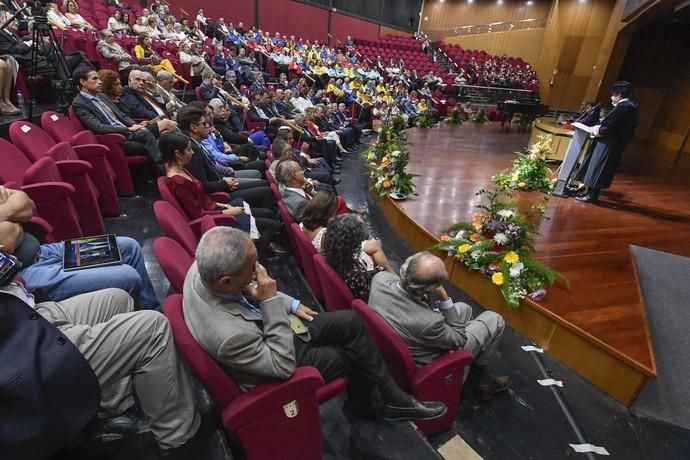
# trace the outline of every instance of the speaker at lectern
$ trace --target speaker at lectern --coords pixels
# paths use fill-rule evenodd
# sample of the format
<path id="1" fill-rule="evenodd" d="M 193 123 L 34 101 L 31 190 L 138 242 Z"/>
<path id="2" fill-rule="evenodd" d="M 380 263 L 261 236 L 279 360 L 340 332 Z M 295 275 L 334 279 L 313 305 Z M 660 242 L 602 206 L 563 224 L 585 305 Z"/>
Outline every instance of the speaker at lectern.
<path id="1" fill-rule="evenodd" d="M 566 196 L 565 191 L 574 168 L 580 157 L 589 147 L 596 133 L 594 128 L 575 121 L 572 125 L 574 129 L 573 135 L 563 159 L 555 188 L 553 194 L 559 196 Z"/>

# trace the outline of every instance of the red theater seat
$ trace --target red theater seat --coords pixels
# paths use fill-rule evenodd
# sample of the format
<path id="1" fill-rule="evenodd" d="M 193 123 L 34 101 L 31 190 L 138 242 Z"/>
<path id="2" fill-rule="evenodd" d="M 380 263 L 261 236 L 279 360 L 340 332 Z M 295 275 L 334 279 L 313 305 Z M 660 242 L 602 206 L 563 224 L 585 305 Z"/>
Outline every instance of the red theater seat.
<path id="1" fill-rule="evenodd" d="M 465 370 L 474 360 L 469 352 L 462 350 L 446 353 L 429 364 L 420 368 L 416 367 L 412 354 L 394 329 L 364 302 L 360 300 L 354 300 L 351 308 L 358 313 L 369 333 L 383 355 L 390 373 L 401 388 L 420 400 L 436 400 L 444 402 L 449 410 L 445 415 L 439 419 L 423 422 L 415 422 L 421 431 L 427 435 L 432 435 L 446 430 L 451 427 L 455 419 L 460 400 L 464 379 Z"/>
<path id="2" fill-rule="evenodd" d="M 320 284 L 323 292 L 326 311 L 336 311 L 350 308 L 350 304 L 354 300 L 354 296 L 348 286 L 340 276 L 328 263 L 323 256 L 317 253 L 313 255 L 313 260 Z"/>

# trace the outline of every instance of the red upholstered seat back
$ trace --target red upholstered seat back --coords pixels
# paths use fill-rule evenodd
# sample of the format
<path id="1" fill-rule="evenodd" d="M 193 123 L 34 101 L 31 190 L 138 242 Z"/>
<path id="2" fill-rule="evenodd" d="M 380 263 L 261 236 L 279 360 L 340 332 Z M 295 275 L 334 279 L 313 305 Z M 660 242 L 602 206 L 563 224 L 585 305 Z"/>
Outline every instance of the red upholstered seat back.
<path id="1" fill-rule="evenodd" d="M 167 298 L 164 304 L 164 314 L 168 318 L 174 338 L 176 346 L 193 372 L 201 381 L 221 410 L 230 404 L 233 400 L 242 395 L 241 391 L 220 366 L 196 341 L 190 332 L 185 322 L 182 306 L 182 295 L 176 294 Z"/>
<path id="2" fill-rule="evenodd" d="M 156 201 L 153 206 L 154 214 L 159 224 L 164 235 L 170 237 L 181 245 L 187 252 L 190 257 L 194 256 L 198 242 L 198 240 L 189 226 L 187 221 L 179 212 L 176 208 L 166 201 Z"/>
<path id="3" fill-rule="evenodd" d="M 43 130 L 32 123 L 24 121 L 20 121 L 10 124 L 9 133 L 12 143 L 25 153 L 26 156 L 33 162 L 46 155 L 51 148 L 55 146 L 56 142 Z M 53 156 L 56 161 L 64 160 L 79 159 L 70 146 L 71 154 L 67 153 L 63 156 L 59 157 Z"/>
<path id="4" fill-rule="evenodd" d="M 294 223 L 291 226 L 291 230 L 295 238 L 296 246 L 295 250 L 299 252 L 303 264 L 303 268 L 305 276 L 314 293 L 318 299 L 324 299 L 323 289 L 320 282 L 314 262 L 313 257 L 317 252 L 316 248 L 301 229 L 298 224 Z"/>
<path id="5" fill-rule="evenodd" d="M 175 291 L 182 294 L 185 277 L 194 260 L 184 248 L 176 241 L 167 237 L 155 238 L 153 246 L 154 253 L 166 277 Z"/>
<path id="6" fill-rule="evenodd" d="M 167 184 L 165 175 L 157 178 L 157 184 L 159 192 L 164 201 L 171 205 L 183 216 L 185 220 L 189 219 L 184 210 L 180 205 L 174 195 L 170 190 Z"/>
<path id="7" fill-rule="evenodd" d="M 324 257 L 317 253 L 313 257 L 316 271 L 323 291 L 326 310 L 331 311 L 335 311 L 345 309 L 349 309 L 354 297 L 351 291 L 347 285 L 337 272 L 328 264 Z"/>
<path id="8" fill-rule="evenodd" d="M 57 112 L 48 111 L 41 114 L 41 125 L 46 132 L 52 137 L 55 142 L 70 141 L 72 137 L 79 132 L 68 118 Z M 88 143 L 97 143 L 94 135 L 93 137 L 93 142 Z"/>
<path id="9" fill-rule="evenodd" d="M 0 138 L 0 169 L 0 183 L 13 182 L 20 186 L 24 184 L 24 175 L 27 169 L 31 167 L 31 163 L 27 157 L 13 145 L 7 141 Z"/>
<path id="10" fill-rule="evenodd" d="M 416 372 L 416 369 L 413 357 L 407 346 L 392 327 L 388 324 L 362 300 L 357 299 L 352 302 L 352 309 L 358 313 L 365 325 L 370 336 L 374 341 L 383 355 L 390 373 L 401 388 L 406 391 L 410 391 L 410 383 L 413 379 Z"/>

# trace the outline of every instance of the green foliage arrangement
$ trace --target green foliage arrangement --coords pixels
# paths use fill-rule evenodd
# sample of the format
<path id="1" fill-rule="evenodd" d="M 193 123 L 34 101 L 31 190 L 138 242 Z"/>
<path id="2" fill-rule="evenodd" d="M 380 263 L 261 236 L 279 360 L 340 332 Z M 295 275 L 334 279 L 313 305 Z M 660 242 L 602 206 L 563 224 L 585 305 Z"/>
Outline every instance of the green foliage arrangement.
<path id="1" fill-rule="evenodd" d="M 544 203 L 533 206 L 526 214 L 520 211 L 508 190 L 480 190 L 476 194 L 487 199 L 476 207 L 480 210 L 473 214 L 472 223 L 459 223 L 446 230 L 436 248 L 444 251 L 462 262 L 472 271 L 477 271 L 490 277 L 493 284 L 499 288 L 508 306 L 515 309 L 526 296 L 538 302 L 547 294 L 546 289 L 558 279 L 562 280 L 568 285 L 567 280 L 561 275 L 534 258 L 533 239 L 544 216 Z"/>
<path id="2" fill-rule="evenodd" d="M 547 159 L 552 153 L 552 135 L 539 135 L 538 142 L 528 147 L 522 152 L 516 152 L 517 157 L 513 162 L 512 169 L 503 171 L 496 174 L 492 178 L 498 189 L 516 189 L 528 191 L 541 191 L 545 193 L 551 193 L 555 180 L 552 173 L 547 164 Z"/>
<path id="3" fill-rule="evenodd" d="M 366 151 L 362 155 L 368 166 L 373 188 L 383 197 L 395 192 L 407 195 L 413 192 L 415 187 L 413 180 L 413 175 L 406 171 L 409 161 L 408 143 L 406 134 L 404 130 L 406 126 L 404 119 L 400 116 L 394 116 L 390 121 L 383 125 L 377 141 Z"/>

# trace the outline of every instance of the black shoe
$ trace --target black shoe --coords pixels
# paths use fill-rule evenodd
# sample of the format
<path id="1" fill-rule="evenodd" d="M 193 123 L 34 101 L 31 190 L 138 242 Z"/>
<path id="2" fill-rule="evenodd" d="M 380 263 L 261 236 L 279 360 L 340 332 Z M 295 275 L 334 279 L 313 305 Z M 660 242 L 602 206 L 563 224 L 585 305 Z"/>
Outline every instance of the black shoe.
<path id="1" fill-rule="evenodd" d="M 576 196 L 575 199 L 581 202 L 591 202 L 593 203 L 597 201 L 596 198 L 595 198 L 588 194 L 584 194 L 586 195 Z"/>
<path id="2" fill-rule="evenodd" d="M 413 398 L 411 406 L 397 406 L 390 404 L 385 404 L 382 413 L 382 418 L 387 421 L 398 421 L 421 420 L 432 420 L 441 417 L 446 414 L 447 408 L 445 404 L 437 401 L 427 402 L 422 402 Z"/>
<path id="3" fill-rule="evenodd" d="M 110 442 L 119 440 L 126 437 L 135 436 L 150 431 L 150 426 L 148 421 L 137 416 L 131 407 L 125 412 L 117 416 L 104 419 L 99 419 L 93 422 L 91 426 L 87 429 L 87 438 L 93 440 L 98 440 L 102 442 Z"/>

